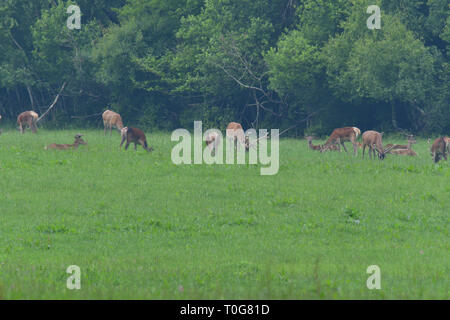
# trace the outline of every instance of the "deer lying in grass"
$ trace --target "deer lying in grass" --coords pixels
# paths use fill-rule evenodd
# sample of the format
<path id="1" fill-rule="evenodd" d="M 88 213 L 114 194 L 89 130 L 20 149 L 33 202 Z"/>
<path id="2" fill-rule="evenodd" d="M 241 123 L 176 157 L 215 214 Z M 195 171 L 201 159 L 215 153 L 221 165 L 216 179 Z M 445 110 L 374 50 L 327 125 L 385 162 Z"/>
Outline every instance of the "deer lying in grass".
<path id="1" fill-rule="evenodd" d="M 322 147 L 322 152 L 332 150 L 332 145 L 336 145 L 340 152 L 340 145 L 342 145 L 345 151 L 348 153 L 344 143 L 345 141 L 349 141 L 353 144 L 354 154 L 357 155 L 357 150 L 358 146 L 356 141 L 361 132 L 357 127 L 345 127 L 341 128 L 334 129 L 334 130 L 327 141 Z"/>
<path id="2" fill-rule="evenodd" d="M 104 135 L 106 135 L 106 132 L 109 127 L 110 137 L 111 135 L 112 127 L 115 127 L 120 133 L 123 128 L 124 128 L 122 120 L 120 115 L 117 113 L 110 110 L 106 110 L 102 115 L 104 126 Z"/>
<path id="3" fill-rule="evenodd" d="M 86 143 L 81 137 L 83 136 L 80 134 L 78 134 L 74 136 L 75 140 L 73 144 L 59 144 L 53 143 L 45 147 L 46 150 L 50 149 L 65 150 L 73 148 L 73 149 L 77 149 L 80 144 L 87 145 L 87 141 Z"/>
<path id="4" fill-rule="evenodd" d="M 417 143 L 417 142 L 411 135 L 409 139 L 408 138 L 408 143 L 405 147 L 407 148 L 400 148 L 401 146 L 396 148 L 396 146 L 400 146 L 398 145 L 394 145 L 390 151 L 389 152 L 389 153 L 398 155 L 417 156 L 417 153 L 415 152 L 411 149 L 411 145 Z M 389 145 L 385 146 L 388 147 L 389 147 Z"/>
<path id="5" fill-rule="evenodd" d="M 18 115 L 17 122 L 18 123 L 20 132 L 23 134 L 25 130 L 26 125 L 30 128 L 33 133 L 37 133 L 37 129 L 36 122 L 37 124 L 38 115 L 36 112 L 32 111 L 25 111 Z"/>
<path id="6" fill-rule="evenodd" d="M 364 132 L 362 136 L 363 144 L 363 157 L 364 159 L 365 149 L 367 145 L 369 148 L 369 158 L 372 158 L 371 154 L 373 151 L 373 156 L 375 160 L 375 150 L 376 152 L 377 150 L 379 159 L 382 160 L 384 159 L 386 154 L 392 149 L 392 146 L 385 149 L 383 148 L 382 141 L 382 134 L 376 131 L 371 130 Z"/>
<path id="7" fill-rule="evenodd" d="M 444 137 L 440 137 L 436 139 L 432 145 L 430 150 L 434 161 L 436 163 L 440 161 L 443 156 L 445 160 L 447 160 L 448 142 L 448 138 Z"/>
<path id="8" fill-rule="evenodd" d="M 309 148 L 312 150 L 318 151 L 322 151 L 322 146 L 320 145 L 313 145 L 312 142 L 313 137 L 311 136 L 306 136 L 305 138 L 307 139 Z"/>
<path id="9" fill-rule="evenodd" d="M 392 150 L 403 149 L 409 149 L 411 148 L 411 144 L 410 141 L 415 141 L 412 143 L 416 143 L 416 142 L 413 135 L 407 135 L 408 143 L 407 145 L 393 144 L 387 144 L 385 147 L 387 148 L 392 146 L 393 147 Z"/>
<path id="10" fill-rule="evenodd" d="M 209 148 L 213 155 L 215 155 L 215 153 L 220 143 L 220 135 L 216 132 L 212 132 L 210 133 L 209 133 L 205 140 L 206 144 Z"/>
<path id="11" fill-rule="evenodd" d="M 122 140 L 120 145 L 120 149 L 121 149 L 124 142 L 127 141 L 125 146 L 125 150 L 127 150 L 130 143 L 134 143 L 135 151 L 137 151 L 137 144 L 139 144 L 148 152 L 154 151 L 152 147 L 149 148 L 147 142 L 144 132 L 137 128 L 129 127 L 124 127 L 121 131 Z"/>
<path id="12" fill-rule="evenodd" d="M 239 143 L 244 146 L 247 151 L 249 150 L 250 145 L 248 137 L 245 137 L 244 131 L 241 125 L 241 124 L 234 122 L 230 122 L 227 127 L 226 130 L 226 135 L 228 139 L 230 139 L 234 140 L 234 143 L 236 147 L 238 142 Z"/>

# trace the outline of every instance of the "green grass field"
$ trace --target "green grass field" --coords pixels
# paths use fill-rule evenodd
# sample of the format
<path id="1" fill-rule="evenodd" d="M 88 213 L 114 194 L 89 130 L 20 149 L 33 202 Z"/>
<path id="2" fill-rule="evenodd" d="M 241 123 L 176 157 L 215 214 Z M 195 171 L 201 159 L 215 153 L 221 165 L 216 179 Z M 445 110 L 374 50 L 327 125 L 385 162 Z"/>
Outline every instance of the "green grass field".
<path id="1" fill-rule="evenodd" d="M 276 176 L 260 176 L 259 165 L 173 165 L 170 158 L 172 143 L 168 133 L 147 134 L 147 140 L 156 150 L 148 155 L 143 149 L 119 151 L 120 135 L 114 131 L 112 138 L 104 137 L 102 130 L 39 131 L 36 135 L 9 130 L 0 135 L 0 299 L 449 299 L 449 241 L 450 171 L 448 162 L 433 163 L 425 139 L 412 147 L 420 155 L 414 158 L 388 155 L 384 161 L 364 159 L 343 153 L 319 153 L 308 150 L 306 140 L 282 139 L 280 143 L 280 169 Z M 82 132 L 89 144 L 74 151 L 43 150 L 45 145 L 54 142 L 72 144 L 74 133 Z M 81 290 L 68 290 L 66 268 L 74 264 L 81 268 Z M 366 285 L 369 265 L 378 265 L 381 270 L 381 290 L 369 290 Z M 384 143 L 405 141 L 385 139 Z"/>

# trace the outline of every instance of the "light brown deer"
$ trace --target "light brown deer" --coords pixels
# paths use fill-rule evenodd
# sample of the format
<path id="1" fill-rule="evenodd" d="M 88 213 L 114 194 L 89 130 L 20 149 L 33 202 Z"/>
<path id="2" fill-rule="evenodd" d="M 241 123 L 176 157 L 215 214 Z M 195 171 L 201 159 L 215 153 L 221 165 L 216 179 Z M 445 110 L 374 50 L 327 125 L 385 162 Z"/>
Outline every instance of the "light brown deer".
<path id="1" fill-rule="evenodd" d="M 37 129 L 36 122 L 37 124 L 38 115 L 36 112 L 32 111 L 25 111 L 18 115 L 17 122 L 18 123 L 20 132 L 23 134 L 25 130 L 26 125 L 30 128 L 33 133 L 37 133 Z"/>
<path id="2" fill-rule="evenodd" d="M 313 137 L 311 136 L 306 136 L 305 138 L 307 139 L 308 143 L 308 145 L 311 150 L 320 151 L 322 150 L 322 146 L 320 145 L 313 145 L 312 142 Z"/>
<path id="3" fill-rule="evenodd" d="M 382 143 L 382 133 L 377 132 L 377 131 L 370 130 L 365 132 L 364 132 L 362 136 L 363 144 L 363 157 L 364 159 L 365 149 L 367 145 L 369 148 L 369 158 L 372 158 L 372 152 L 375 160 L 375 150 L 376 152 L 377 150 L 379 159 L 382 160 L 384 159 L 386 154 L 392 149 L 392 146 L 388 148 L 384 149 Z"/>
<path id="4" fill-rule="evenodd" d="M 250 145 L 248 137 L 245 137 L 244 131 L 241 125 L 241 124 L 234 122 L 230 122 L 227 127 L 226 130 L 226 134 L 227 138 L 234 140 L 234 143 L 236 147 L 238 142 L 242 145 L 244 145 L 246 150 L 249 150 Z"/>
<path id="5" fill-rule="evenodd" d="M 430 150 L 434 161 L 436 163 L 440 161 L 443 156 L 446 161 L 447 159 L 447 152 L 448 147 L 446 137 L 440 137 L 436 139 L 432 145 Z"/>
<path id="6" fill-rule="evenodd" d="M 416 142 L 413 135 L 407 135 L 408 143 L 407 145 L 393 144 L 387 144 L 385 147 L 387 148 L 392 146 L 392 152 L 393 150 L 402 149 L 409 149 L 411 148 L 411 144 L 410 141 L 415 141 L 412 143 L 416 143 Z"/>
<path id="7" fill-rule="evenodd" d="M 104 135 L 106 135 L 106 132 L 109 127 L 110 137 L 112 131 L 112 127 L 115 127 L 120 133 L 123 128 L 124 128 L 121 116 L 117 113 L 110 110 L 106 110 L 102 115 L 104 126 Z"/>
<path id="8" fill-rule="evenodd" d="M 59 144 L 53 143 L 45 147 L 46 150 L 50 149 L 65 150 L 73 148 L 73 149 L 77 149 L 80 144 L 85 145 L 87 145 L 87 142 L 84 141 L 81 134 L 78 134 L 74 136 L 75 140 L 73 144 Z"/>
<path id="9" fill-rule="evenodd" d="M 125 150 L 127 150 L 130 143 L 134 143 L 135 151 L 137 151 L 137 144 L 139 144 L 148 152 L 154 151 L 152 147 L 149 148 L 147 142 L 146 137 L 143 131 L 137 128 L 129 127 L 124 127 L 121 131 L 122 140 L 120 145 L 120 149 L 125 141 L 126 141 Z"/>
<path id="10" fill-rule="evenodd" d="M 340 152 L 340 145 L 342 145 L 345 151 L 348 153 L 344 143 L 345 141 L 349 141 L 353 144 L 354 154 L 357 155 L 357 150 L 358 146 L 356 141 L 361 132 L 357 127 L 345 127 L 341 128 L 334 129 L 334 130 L 327 141 L 322 147 L 322 152 L 332 150 L 332 145 L 336 145 Z"/>
<path id="11" fill-rule="evenodd" d="M 406 146 L 406 148 L 397 148 L 395 147 L 400 145 L 394 145 L 390 151 L 389 152 L 389 153 L 397 155 L 417 156 L 417 153 L 412 150 L 411 148 L 412 144 L 418 143 L 417 142 L 411 135 L 409 139 L 408 138 L 408 143 Z M 386 145 L 386 148 L 390 147 L 388 146 L 390 145 Z"/>

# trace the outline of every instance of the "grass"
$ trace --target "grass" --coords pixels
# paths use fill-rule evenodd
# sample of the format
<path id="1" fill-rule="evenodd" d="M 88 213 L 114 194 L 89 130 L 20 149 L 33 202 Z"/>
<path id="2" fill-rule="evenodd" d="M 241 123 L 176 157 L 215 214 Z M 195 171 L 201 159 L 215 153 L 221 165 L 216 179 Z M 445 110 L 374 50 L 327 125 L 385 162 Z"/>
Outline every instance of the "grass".
<path id="1" fill-rule="evenodd" d="M 169 157 L 173 144 L 168 133 L 147 134 L 148 142 L 156 150 L 149 155 L 140 147 L 135 153 L 132 146 L 127 152 L 118 150 L 120 135 L 115 131 L 112 138 L 104 137 L 101 130 L 82 130 L 89 144 L 74 151 L 43 150 L 51 142 L 72 143 L 76 130 L 54 131 L 41 130 L 35 135 L 28 133 L 22 136 L 11 129 L 0 135 L 0 298 L 7 299 L 448 299 L 450 172 L 448 162 L 433 163 L 425 140 L 413 146 L 419 157 L 402 157 L 390 155 L 383 161 L 364 159 L 337 152 L 322 154 L 308 150 L 306 140 L 282 139 L 280 145 L 280 169 L 276 176 L 260 176 L 259 165 L 173 165 Z M 68 290 L 66 268 L 77 264 L 81 269 L 81 290 Z M 378 265 L 381 270 L 381 290 L 369 290 L 366 285 L 369 265 Z M 386 139 L 385 143 L 403 142 Z"/>

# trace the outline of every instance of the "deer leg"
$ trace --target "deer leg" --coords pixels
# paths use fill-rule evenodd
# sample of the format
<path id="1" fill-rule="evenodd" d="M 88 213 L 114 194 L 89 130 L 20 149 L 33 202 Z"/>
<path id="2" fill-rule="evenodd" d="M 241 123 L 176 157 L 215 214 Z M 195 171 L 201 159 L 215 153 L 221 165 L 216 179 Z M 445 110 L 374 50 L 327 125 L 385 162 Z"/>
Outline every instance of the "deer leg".
<path id="1" fill-rule="evenodd" d="M 340 141 L 340 143 L 343 147 L 346 153 L 348 153 L 348 152 L 345 146 L 344 141 Z"/>
<path id="2" fill-rule="evenodd" d="M 364 159 L 365 149 L 366 145 L 363 146 L 362 158 Z M 369 150 L 370 150 L 370 149 L 369 148 Z"/>
<path id="3" fill-rule="evenodd" d="M 104 123 L 104 136 L 106 136 L 106 131 L 107 127 L 106 123 Z"/>
<path id="4" fill-rule="evenodd" d="M 120 149 L 121 149 L 124 142 L 125 142 L 126 138 L 124 135 L 122 138 L 122 140 L 120 144 Z M 105 132 L 106 134 L 106 131 Z"/>
<path id="5" fill-rule="evenodd" d="M 125 146 L 125 150 L 127 150 L 129 146 L 130 142 L 127 141 L 126 145 Z"/>
<path id="6" fill-rule="evenodd" d="M 134 142 L 134 148 L 136 152 L 137 150 L 137 144 L 138 143 Z"/>

